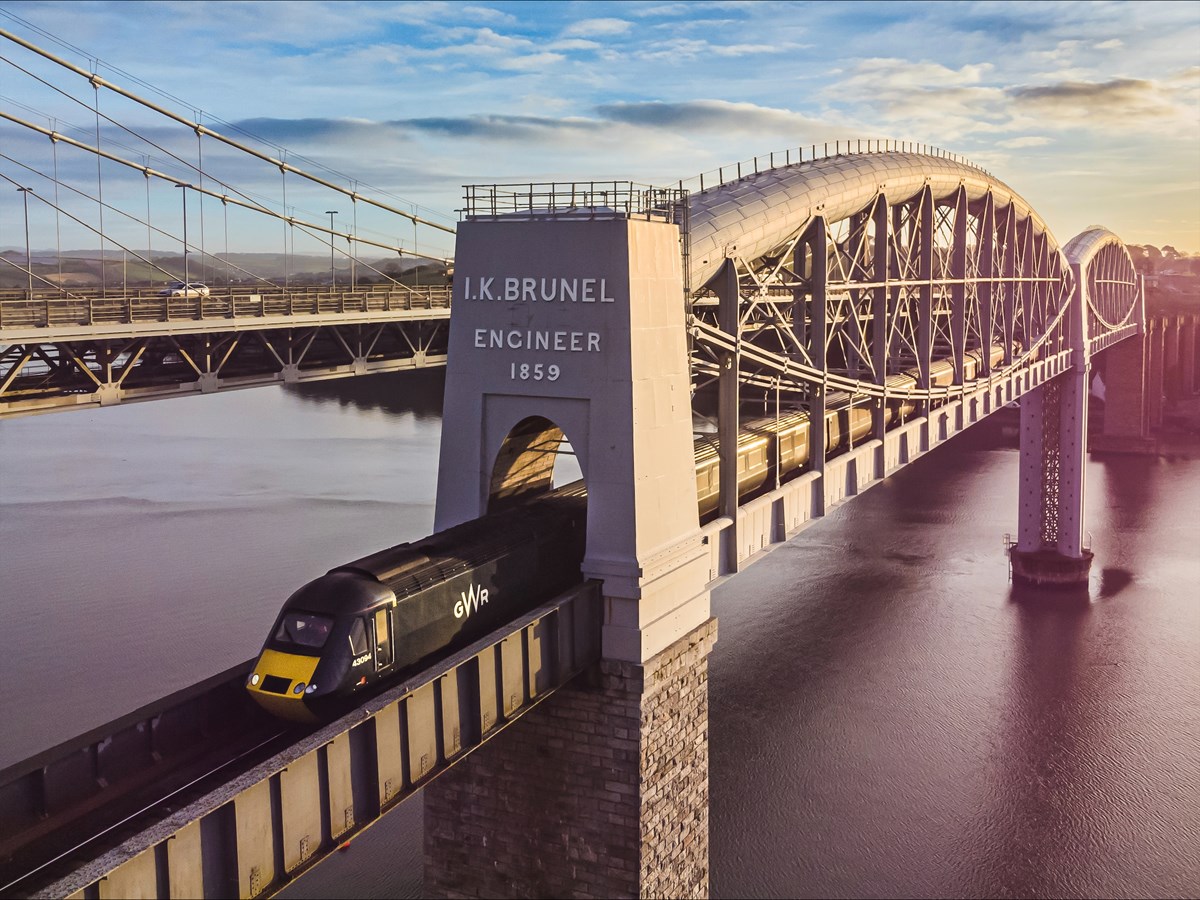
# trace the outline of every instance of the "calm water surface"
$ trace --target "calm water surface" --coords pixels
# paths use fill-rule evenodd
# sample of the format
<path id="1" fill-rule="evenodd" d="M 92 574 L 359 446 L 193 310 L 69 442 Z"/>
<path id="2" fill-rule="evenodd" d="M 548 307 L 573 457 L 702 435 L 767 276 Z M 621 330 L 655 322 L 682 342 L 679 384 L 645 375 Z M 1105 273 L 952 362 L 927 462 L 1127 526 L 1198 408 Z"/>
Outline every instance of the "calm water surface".
<path id="1" fill-rule="evenodd" d="M 992 435 L 966 434 L 858 498 L 713 593 L 721 634 L 710 662 L 712 891 L 716 896 L 1197 896 L 1200 886 L 1200 462 L 1111 458 L 1089 463 L 1088 520 L 1097 560 L 1088 597 L 1072 601 L 1012 591 L 1001 539 L 1016 524 L 1016 453 Z M 252 656 L 286 594 L 334 565 L 431 530 L 440 428 L 440 376 L 434 373 L 256 390 L 0 423 L 0 768 Z M 409 801 L 286 892 L 293 897 L 420 896 L 421 808 Z"/>

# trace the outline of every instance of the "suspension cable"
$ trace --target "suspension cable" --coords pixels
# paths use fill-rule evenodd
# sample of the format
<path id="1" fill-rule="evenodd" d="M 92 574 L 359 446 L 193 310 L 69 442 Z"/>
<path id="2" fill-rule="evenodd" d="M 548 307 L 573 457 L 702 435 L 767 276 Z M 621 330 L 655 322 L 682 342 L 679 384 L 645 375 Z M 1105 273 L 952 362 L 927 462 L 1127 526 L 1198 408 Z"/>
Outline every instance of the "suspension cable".
<path id="1" fill-rule="evenodd" d="M 450 234 L 457 233 L 454 228 L 424 219 L 400 209 L 348 190 L 334 183 L 288 164 L 164 108 L 92 73 L 35 45 L 4 29 L 0 29 L 0 35 L 34 53 L 83 77 L 97 89 L 103 87 L 188 127 L 199 135 L 205 135 L 266 162 L 293 172 L 301 177 L 353 199 L 357 199 L 383 210 Z"/>
<path id="2" fill-rule="evenodd" d="M 149 177 L 153 177 L 176 184 L 178 179 L 145 165 L 136 163 L 67 136 L 12 115 L 0 109 L 0 117 L 42 134 L 54 141 L 59 141 L 136 170 Z M 304 226 L 305 228 L 341 237 L 349 237 L 346 233 L 336 231 L 316 223 L 302 222 L 258 204 L 239 200 L 230 196 L 203 189 L 206 196 L 222 199 L 242 208 Z M 354 241 L 401 254 L 403 248 L 358 236 Z M 409 255 L 444 263 L 450 262 L 449 258 L 417 253 L 409 251 Z M 191 190 L 202 191 L 198 186 L 188 185 Z M 289 171 L 296 171 L 289 166 Z"/>

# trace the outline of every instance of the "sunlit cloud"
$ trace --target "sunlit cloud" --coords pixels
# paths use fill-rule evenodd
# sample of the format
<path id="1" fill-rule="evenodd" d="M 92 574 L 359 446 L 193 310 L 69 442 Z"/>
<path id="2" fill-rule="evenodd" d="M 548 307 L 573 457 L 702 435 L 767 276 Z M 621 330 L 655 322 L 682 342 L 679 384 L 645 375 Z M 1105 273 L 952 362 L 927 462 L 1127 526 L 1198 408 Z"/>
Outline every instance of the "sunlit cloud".
<path id="1" fill-rule="evenodd" d="M 1007 149 L 1019 149 L 1043 146 L 1053 143 L 1052 139 L 1044 136 L 1026 136 L 1016 138 L 1001 140 L 996 142 L 997 146 Z"/>
<path id="2" fill-rule="evenodd" d="M 1017 109 L 1028 114 L 1033 113 L 1046 120 L 1047 127 L 1053 128 L 1063 125 L 1083 125 L 1094 130 L 1133 125 L 1161 130 L 1182 126 L 1195 128 L 1194 111 L 1178 102 L 1175 91 L 1150 80 L 1122 78 L 1103 82 L 1086 82 L 1070 81 L 1046 85 L 1013 88 L 1008 91 Z"/>

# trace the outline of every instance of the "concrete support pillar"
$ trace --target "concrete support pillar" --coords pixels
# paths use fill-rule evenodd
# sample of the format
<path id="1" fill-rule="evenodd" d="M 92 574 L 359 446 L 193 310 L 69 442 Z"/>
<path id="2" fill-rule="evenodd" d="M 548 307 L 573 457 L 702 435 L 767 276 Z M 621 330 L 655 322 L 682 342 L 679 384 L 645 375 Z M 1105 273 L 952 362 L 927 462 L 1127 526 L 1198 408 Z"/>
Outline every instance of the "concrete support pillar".
<path id="1" fill-rule="evenodd" d="M 426 893 L 477 896 L 704 896 L 708 893 L 706 659 L 717 629 L 710 615 L 708 551 L 698 524 L 680 235 L 674 223 L 600 210 L 589 218 L 536 210 L 520 216 L 482 216 L 461 223 L 458 236 L 436 516 L 437 530 L 480 516 L 497 490 L 496 461 L 530 421 L 557 425 L 576 453 L 587 487 L 587 550 L 580 566 L 584 577 L 603 581 L 602 661 L 593 682 L 559 692 L 426 789 Z"/>

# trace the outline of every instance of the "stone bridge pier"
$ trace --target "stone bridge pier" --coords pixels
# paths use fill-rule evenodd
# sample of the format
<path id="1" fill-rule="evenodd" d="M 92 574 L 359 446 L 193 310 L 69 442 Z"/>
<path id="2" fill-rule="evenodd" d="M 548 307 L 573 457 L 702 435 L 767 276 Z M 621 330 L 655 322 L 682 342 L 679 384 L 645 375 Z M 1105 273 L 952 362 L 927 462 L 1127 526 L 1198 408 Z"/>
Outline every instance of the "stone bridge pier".
<path id="1" fill-rule="evenodd" d="M 716 638 L 716 621 L 710 615 L 706 550 L 698 525 L 679 228 L 655 214 L 621 214 L 600 208 L 570 213 L 469 216 L 459 229 L 436 518 L 437 530 L 480 515 L 502 498 L 548 487 L 553 467 L 545 461 L 566 439 L 576 454 L 588 489 L 586 577 L 603 581 L 602 660 L 595 669 L 555 694 L 425 789 L 425 891 L 434 896 L 699 897 L 708 895 L 708 723 L 707 658 Z"/>
<path id="2" fill-rule="evenodd" d="M 1072 354 L 1072 368 L 1021 398 L 1018 524 L 1018 543 L 1009 551 L 1014 581 L 1033 585 L 1071 588 L 1087 586 L 1093 554 L 1084 544 L 1084 502 L 1090 362 L 1087 310 L 1088 285 L 1079 262 L 1072 262 L 1074 286 L 1066 334 Z"/>
<path id="3" fill-rule="evenodd" d="M 1197 370 L 1200 366 L 1200 314 L 1164 314 L 1147 318 L 1143 338 L 1125 340 L 1106 350 L 1105 413 L 1103 432 L 1093 440 L 1092 449 L 1105 452 L 1157 453 L 1157 443 L 1153 433 L 1163 426 L 1168 405 L 1189 401 L 1200 392 Z"/>

